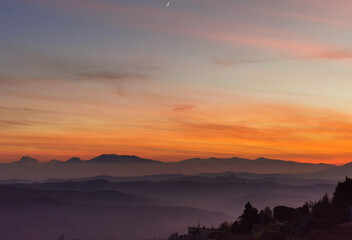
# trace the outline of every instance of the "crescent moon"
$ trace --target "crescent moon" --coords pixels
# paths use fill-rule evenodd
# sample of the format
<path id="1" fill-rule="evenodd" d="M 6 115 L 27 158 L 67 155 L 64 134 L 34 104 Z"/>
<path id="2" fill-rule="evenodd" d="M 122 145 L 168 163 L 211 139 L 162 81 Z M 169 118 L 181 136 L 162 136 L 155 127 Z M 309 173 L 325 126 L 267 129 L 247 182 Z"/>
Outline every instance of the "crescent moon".
<path id="1" fill-rule="evenodd" d="M 170 2 L 167 2 L 166 7 L 170 6 Z"/>

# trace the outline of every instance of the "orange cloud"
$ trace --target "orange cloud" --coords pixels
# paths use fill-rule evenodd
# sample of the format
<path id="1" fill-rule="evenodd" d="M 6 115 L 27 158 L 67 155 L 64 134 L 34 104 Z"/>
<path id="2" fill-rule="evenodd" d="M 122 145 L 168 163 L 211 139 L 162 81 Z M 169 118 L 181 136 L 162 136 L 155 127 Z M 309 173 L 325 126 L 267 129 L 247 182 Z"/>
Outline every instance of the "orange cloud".
<path id="1" fill-rule="evenodd" d="M 236 156 L 252 158 L 261 156 L 306 162 L 320 162 L 341 163 L 350 161 L 350 147 L 352 143 L 352 117 L 346 114 L 323 109 L 289 104 L 259 103 L 249 99 L 242 99 L 238 102 L 238 97 L 234 97 L 232 101 L 226 97 L 217 103 L 210 100 L 198 103 L 196 109 L 187 104 L 181 105 L 186 111 L 175 111 L 166 100 L 165 107 L 149 105 L 148 111 L 140 111 L 144 106 L 136 107 L 132 110 L 133 115 L 127 114 L 126 110 L 120 110 L 118 115 L 89 116 L 77 114 L 65 115 L 59 112 L 42 111 L 28 110 L 13 109 L 10 111 L 2 109 L 0 113 L 0 119 L 5 119 L 8 125 L 2 125 L 0 137 L 0 155 L 2 160 L 6 161 L 8 157 L 12 160 L 22 155 L 33 155 L 45 160 L 52 158 L 64 159 L 73 155 L 87 158 L 103 153 L 135 154 L 144 157 L 171 161 L 191 157 L 205 157 L 214 156 L 223 157 Z M 21 121 L 17 120 L 14 124 L 10 124 L 19 116 L 25 116 Z"/>

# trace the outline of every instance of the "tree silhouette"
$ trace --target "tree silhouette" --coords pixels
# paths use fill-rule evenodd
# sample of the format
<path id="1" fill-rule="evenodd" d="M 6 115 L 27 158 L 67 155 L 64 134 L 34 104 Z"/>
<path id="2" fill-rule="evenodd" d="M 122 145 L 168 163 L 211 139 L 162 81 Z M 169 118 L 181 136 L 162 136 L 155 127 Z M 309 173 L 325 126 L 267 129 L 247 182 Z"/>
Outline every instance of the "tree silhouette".
<path id="1" fill-rule="evenodd" d="M 295 214 L 295 209 L 290 207 L 284 206 L 276 206 L 274 209 L 274 218 L 282 224 L 286 223 L 290 220 L 294 218 Z"/>
<path id="2" fill-rule="evenodd" d="M 304 217 L 310 214 L 310 207 L 308 202 L 307 202 L 301 207 L 296 208 L 296 216 L 297 218 Z"/>
<path id="3" fill-rule="evenodd" d="M 252 206 L 250 202 L 247 202 L 243 213 L 239 218 L 239 224 L 240 222 L 239 231 L 242 233 L 251 233 L 253 228 L 253 224 L 257 223 L 259 222 L 259 218 L 258 211 L 255 207 Z"/>
<path id="4" fill-rule="evenodd" d="M 333 200 L 332 202 L 334 210 L 336 220 L 342 222 L 348 221 L 351 220 L 350 211 L 350 207 L 352 204 L 352 179 L 351 179 L 347 177 L 346 178 L 344 182 L 339 182 L 337 186 L 333 195 Z"/>
<path id="5" fill-rule="evenodd" d="M 311 203 L 312 213 L 313 215 L 318 218 L 323 218 L 328 216 L 328 214 L 330 206 L 330 202 L 329 198 L 327 194 L 325 194 L 322 199 L 312 204 Z"/>
<path id="6" fill-rule="evenodd" d="M 231 228 L 230 224 L 226 221 L 222 223 L 221 223 L 219 227 L 220 230 L 226 231 L 230 231 L 231 229 Z"/>
<path id="7" fill-rule="evenodd" d="M 266 207 L 266 208 L 260 211 L 259 216 L 260 222 L 264 224 L 268 224 L 272 222 L 273 220 L 273 215 L 272 210 L 268 207 Z"/>
<path id="8" fill-rule="evenodd" d="M 234 233 L 235 233 L 239 232 L 239 228 L 240 224 L 239 221 L 235 221 L 232 225 L 231 227 L 231 231 Z"/>
<path id="9" fill-rule="evenodd" d="M 177 232 L 172 234 L 171 234 L 169 238 L 166 240 L 176 240 L 180 239 L 180 237 L 178 233 Z"/>
<path id="10" fill-rule="evenodd" d="M 352 179 L 351 179 L 347 177 L 346 178 L 344 182 L 339 182 L 337 186 L 333 195 L 333 201 L 344 205 L 352 205 Z"/>

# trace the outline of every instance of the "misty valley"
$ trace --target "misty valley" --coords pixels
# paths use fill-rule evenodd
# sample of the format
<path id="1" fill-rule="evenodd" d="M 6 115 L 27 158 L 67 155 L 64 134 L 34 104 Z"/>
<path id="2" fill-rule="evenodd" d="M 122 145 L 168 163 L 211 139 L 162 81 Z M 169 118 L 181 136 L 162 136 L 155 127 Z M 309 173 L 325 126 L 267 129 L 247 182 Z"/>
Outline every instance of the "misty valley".
<path id="1" fill-rule="evenodd" d="M 0 164 L 0 170 L 9 175 L 1 180 L 0 195 L 1 206 L 0 223 L 0 235 L 8 240 L 29 239 L 37 240 L 58 239 L 61 235 L 66 239 L 98 240 L 109 239 L 143 240 L 150 239 L 167 239 L 172 233 L 187 234 L 187 227 L 199 225 L 216 228 L 224 221 L 233 222 L 240 216 L 247 202 L 260 209 L 282 205 L 296 208 L 309 201 L 317 201 L 325 194 L 331 195 L 334 191 L 338 179 L 333 175 L 326 174 L 326 178 L 317 178 L 322 171 L 336 171 L 337 166 L 307 164 L 307 169 L 312 169 L 311 174 L 304 168 L 306 164 L 265 159 L 254 160 L 238 159 L 193 159 L 173 164 L 190 164 L 190 168 L 184 167 L 185 173 L 168 173 L 153 175 L 147 175 L 154 168 L 168 170 L 165 163 L 141 159 L 137 157 L 114 155 L 102 155 L 92 160 L 82 160 L 78 159 L 59 162 L 40 162 L 27 156 L 16 162 Z M 94 165 L 94 169 L 103 172 L 113 169 L 124 169 L 124 176 L 113 176 L 103 175 L 86 177 L 85 169 L 92 170 L 90 165 Z M 292 173 L 264 173 L 266 168 L 261 168 L 264 160 L 267 169 L 279 165 L 284 169 L 288 164 Z M 210 170 L 214 162 L 224 162 L 223 170 L 230 170 L 225 172 L 207 172 L 199 173 L 194 171 Z M 47 178 L 47 172 L 55 172 L 55 177 L 62 177 L 65 173 L 68 178 Z M 239 171 L 246 168 L 250 164 L 253 172 Z M 34 179 L 25 179 L 31 173 Z M 140 176 L 136 175 L 134 171 L 140 171 Z M 80 178 L 69 178 L 81 174 Z M 19 171 L 25 167 L 26 173 Z M 191 170 L 193 175 L 185 174 Z M 84 169 L 74 173 L 79 168 Z M 131 173 L 125 171 L 130 168 Z M 137 160 L 129 162 L 132 158 Z M 306 170 L 303 174 L 302 169 Z"/>

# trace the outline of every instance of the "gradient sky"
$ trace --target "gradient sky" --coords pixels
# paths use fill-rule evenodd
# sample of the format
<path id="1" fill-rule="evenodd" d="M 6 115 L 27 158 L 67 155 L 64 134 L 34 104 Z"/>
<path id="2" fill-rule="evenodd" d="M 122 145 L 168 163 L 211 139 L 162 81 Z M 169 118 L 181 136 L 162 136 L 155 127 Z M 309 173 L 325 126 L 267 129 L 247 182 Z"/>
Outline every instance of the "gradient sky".
<path id="1" fill-rule="evenodd" d="M 194 157 L 230 157 L 234 156 L 250 158 L 264 157 L 309 162 L 343 163 L 352 161 L 352 4 L 349 0 L 172 0 L 170 6 L 166 7 L 167 1 L 159 0 L 0 0 L 0 160 L 4 162 L 16 160 L 23 155 L 30 155 L 44 161 L 54 158 L 63 160 L 75 155 L 85 159 L 104 153 L 131 154 L 159 160 L 172 161 Z"/>

